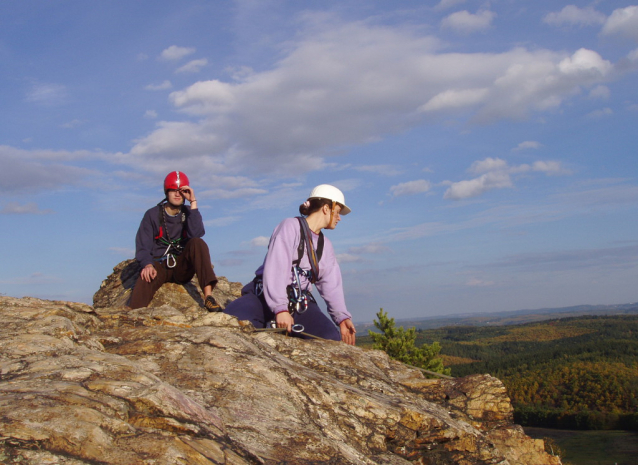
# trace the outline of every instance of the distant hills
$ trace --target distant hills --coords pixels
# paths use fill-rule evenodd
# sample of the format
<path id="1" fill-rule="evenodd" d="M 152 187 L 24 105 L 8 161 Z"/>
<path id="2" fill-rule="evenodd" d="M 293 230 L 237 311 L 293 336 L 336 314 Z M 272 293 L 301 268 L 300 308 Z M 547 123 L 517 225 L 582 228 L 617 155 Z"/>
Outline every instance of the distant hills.
<path id="1" fill-rule="evenodd" d="M 406 327 L 418 326 L 415 345 L 430 344 L 435 341 L 441 345 L 440 357 L 455 377 L 488 373 L 500 379 L 506 387 L 513 404 L 516 422 L 524 426 L 532 426 L 571 429 L 617 429 L 638 430 L 638 303 L 612 306 L 587 306 L 463 316 L 455 318 L 435 318 L 416 320 L 402 320 L 397 324 Z M 363 335 L 357 338 L 357 346 L 372 347 L 373 342 L 371 336 Z M 424 324 L 433 326 L 424 329 Z"/>
<path id="2" fill-rule="evenodd" d="M 631 314 L 581 315 L 515 325 L 454 326 L 418 331 L 417 345 L 438 341 L 442 347 L 441 354 L 446 366 L 451 368 L 453 377 L 476 373 L 490 373 L 503 381 L 515 408 L 516 422 L 526 426 L 557 427 L 571 429 L 638 429 L 638 317 L 635 306 Z"/>
<path id="3" fill-rule="evenodd" d="M 625 315 L 638 314 L 638 302 L 613 305 L 583 305 L 554 308 L 530 309 L 500 312 L 468 313 L 455 314 L 446 317 L 442 316 L 402 319 L 395 319 L 396 325 L 407 328 L 412 327 L 419 329 L 434 329 L 449 326 L 493 326 L 514 325 L 568 317 L 596 315 Z M 369 329 L 374 329 L 373 322 L 357 323 L 358 329 L 363 332 Z"/>

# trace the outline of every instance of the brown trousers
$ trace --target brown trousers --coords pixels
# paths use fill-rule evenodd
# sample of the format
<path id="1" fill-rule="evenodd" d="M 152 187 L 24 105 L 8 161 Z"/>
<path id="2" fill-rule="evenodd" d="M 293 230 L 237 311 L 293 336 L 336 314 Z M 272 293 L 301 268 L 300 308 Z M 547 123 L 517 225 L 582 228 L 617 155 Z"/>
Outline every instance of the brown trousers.
<path id="1" fill-rule="evenodd" d="M 157 272 L 157 276 L 149 283 L 139 277 L 134 287 L 129 304 L 131 309 L 146 307 L 152 300 L 154 295 L 164 283 L 170 282 L 181 284 L 188 283 L 196 274 L 201 289 L 210 284 L 214 288 L 218 281 L 212 267 L 208 245 L 200 238 L 191 238 L 187 242 L 182 252 L 177 258 L 176 267 L 168 268 L 165 262 L 154 262 L 153 265 Z"/>

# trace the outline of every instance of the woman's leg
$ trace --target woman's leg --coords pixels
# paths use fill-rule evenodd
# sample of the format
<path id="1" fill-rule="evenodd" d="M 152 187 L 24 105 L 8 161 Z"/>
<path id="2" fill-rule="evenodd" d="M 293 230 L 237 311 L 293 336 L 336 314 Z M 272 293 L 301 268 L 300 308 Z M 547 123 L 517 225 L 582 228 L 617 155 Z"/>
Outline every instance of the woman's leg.
<path id="1" fill-rule="evenodd" d="M 304 326 L 304 332 L 329 340 L 341 341 L 341 335 L 339 330 L 328 316 L 324 314 L 315 302 L 309 302 L 308 309 L 302 314 L 295 313 L 293 316 L 295 324 L 300 324 Z"/>
<path id="2" fill-rule="evenodd" d="M 257 297 L 252 291 L 245 293 L 238 299 L 229 303 L 223 312 L 234 316 L 241 320 L 248 320 L 257 328 L 265 328 L 269 321 L 274 319 L 274 315 L 267 306 L 262 298 Z"/>

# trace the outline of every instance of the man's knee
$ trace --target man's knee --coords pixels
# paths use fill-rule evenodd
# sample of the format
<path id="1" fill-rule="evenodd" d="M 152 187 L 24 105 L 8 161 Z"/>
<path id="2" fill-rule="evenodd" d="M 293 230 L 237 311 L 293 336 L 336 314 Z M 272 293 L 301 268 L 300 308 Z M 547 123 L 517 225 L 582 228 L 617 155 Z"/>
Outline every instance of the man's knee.
<path id="1" fill-rule="evenodd" d="M 196 254 L 197 253 L 204 253 L 209 254 L 209 250 L 207 245 L 205 241 L 203 239 L 199 238 L 190 238 L 186 244 L 185 248 L 189 248 L 194 250 Z"/>

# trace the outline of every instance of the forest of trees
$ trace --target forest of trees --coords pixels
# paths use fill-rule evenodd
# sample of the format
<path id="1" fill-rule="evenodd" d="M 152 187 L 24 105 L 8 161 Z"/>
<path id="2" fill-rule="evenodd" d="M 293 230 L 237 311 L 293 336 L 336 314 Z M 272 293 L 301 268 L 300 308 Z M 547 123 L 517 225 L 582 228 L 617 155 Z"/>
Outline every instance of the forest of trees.
<path id="1" fill-rule="evenodd" d="M 454 327 L 419 332 L 417 342 L 438 340 L 442 347 L 441 353 L 474 362 L 451 365 L 453 376 L 463 376 L 473 373 L 489 373 L 504 381 L 514 406 L 516 421 L 522 425 L 584 429 L 638 429 L 638 320 L 638 316 L 571 317 L 510 327 Z"/>
<path id="2" fill-rule="evenodd" d="M 537 426 L 576 429 L 638 429 L 638 315 L 626 316 L 599 316 L 566 318 L 513 326 L 453 327 L 416 331 L 416 345 L 438 342 L 441 347 L 440 354 L 454 377 L 477 373 L 488 373 L 502 380 L 506 386 L 515 409 L 515 421 L 525 426 Z"/>

